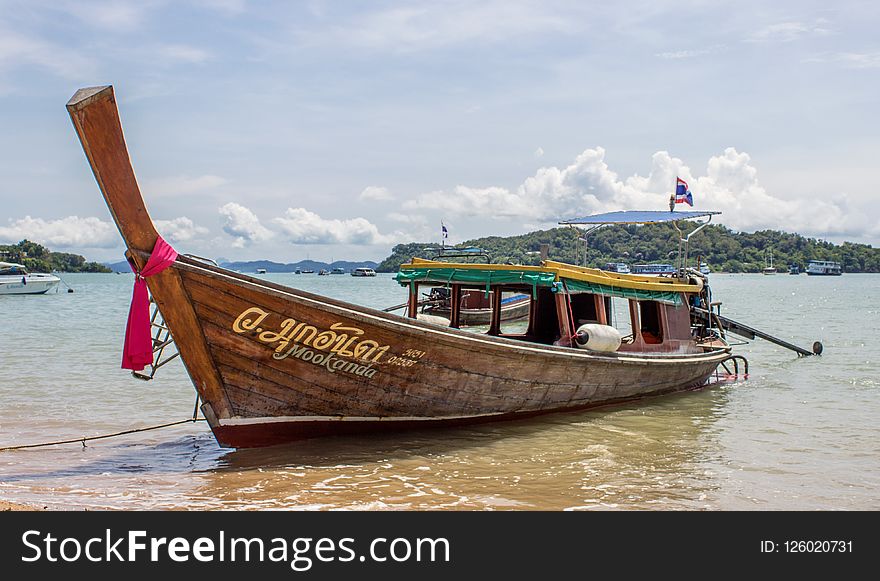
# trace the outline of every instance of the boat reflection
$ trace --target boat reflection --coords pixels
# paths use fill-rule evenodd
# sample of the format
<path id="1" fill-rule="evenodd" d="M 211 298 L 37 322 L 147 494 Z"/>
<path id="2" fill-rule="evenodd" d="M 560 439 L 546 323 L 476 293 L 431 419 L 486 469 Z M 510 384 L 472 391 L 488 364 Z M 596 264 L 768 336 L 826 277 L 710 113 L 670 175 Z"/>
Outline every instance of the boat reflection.
<path id="1" fill-rule="evenodd" d="M 697 509 L 710 507 L 712 494 L 719 486 L 704 463 L 722 453 L 714 423 L 725 414 L 728 389 L 717 388 L 689 394 L 669 396 L 646 403 L 478 426 L 379 435 L 368 438 L 344 437 L 317 439 L 268 448 L 232 450 L 219 457 L 196 495 L 215 499 L 223 505 L 245 508 L 354 509 L 517 509 L 540 510 L 587 509 Z"/>

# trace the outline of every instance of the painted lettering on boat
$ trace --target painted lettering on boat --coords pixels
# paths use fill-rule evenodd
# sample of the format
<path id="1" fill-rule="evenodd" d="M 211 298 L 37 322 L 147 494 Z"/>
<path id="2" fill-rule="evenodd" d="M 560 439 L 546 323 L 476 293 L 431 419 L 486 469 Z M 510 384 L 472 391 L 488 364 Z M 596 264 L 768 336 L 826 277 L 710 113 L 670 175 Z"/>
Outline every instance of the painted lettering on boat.
<path id="1" fill-rule="evenodd" d="M 331 324 L 329 330 L 322 330 L 305 322 L 289 318 L 283 320 L 276 331 L 265 324 L 270 314 L 257 307 L 250 307 L 242 311 L 232 324 L 234 333 L 255 335 L 257 340 L 268 345 L 275 345 L 273 359 L 281 360 L 291 357 L 323 367 L 331 374 L 339 371 L 369 378 L 373 377 L 378 370 L 372 366 L 385 363 L 407 367 L 414 365 L 426 352 L 408 348 L 402 357 L 392 355 L 383 361 L 382 357 L 389 351 L 391 345 L 380 345 L 377 341 L 364 337 L 365 333 L 363 329 L 338 322 Z"/>

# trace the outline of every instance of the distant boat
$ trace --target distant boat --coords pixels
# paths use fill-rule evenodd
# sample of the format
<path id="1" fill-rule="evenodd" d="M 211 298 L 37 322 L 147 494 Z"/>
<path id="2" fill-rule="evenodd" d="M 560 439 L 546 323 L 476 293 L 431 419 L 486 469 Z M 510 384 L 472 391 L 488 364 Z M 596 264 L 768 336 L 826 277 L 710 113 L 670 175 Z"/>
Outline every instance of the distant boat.
<path id="1" fill-rule="evenodd" d="M 340 267 L 336 267 L 331 270 L 330 274 L 345 274 L 345 269 Z"/>
<path id="2" fill-rule="evenodd" d="M 790 264 L 788 270 L 788 274 L 791 275 L 799 275 L 800 273 L 799 266 L 795 264 Z"/>
<path id="3" fill-rule="evenodd" d="M 314 270 L 310 269 L 302 269 L 301 272 L 303 274 L 314 274 L 315 272 Z"/>
<path id="4" fill-rule="evenodd" d="M 56 287 L 60 282 L 60 278 L 51 274 L 39 273 L 30 273 L 24 265 L 14 263 L 0 262 L 0 295 L 37 294 L 43 294 Z"/>
<path id="5" fill-rule="evenodd" d="M 842 268 L 840 263 L 832 261 L 819 261 L 813 260 L 808 263 L 806 272 L 808 275 L 829 276 L 838 276 L 842 275 Z"/>
<path id="6" fill-rule="evenodd" d="M 371 268 L 364 267 L 355 268 L 351 273 L 351 276 L 358 277 L 376 277 L 376 272 Z"/>
<path id="7" fill-rule="evenodd" d="M 761 272 L 765 275 L 774 275 L 777 273 L 777 269 L 773 265 L 773 260 L 772 251 L 768 251 L 766 260 L 765 267 Z"/>
<path id="8" fill-rule="evenodd" d="M 707 263 L 705 262 L 701 262 L 699 266 L 699 272 L 704 275 L 707 275 L 711 273 L 711 271 Z"/>
<path id="9" fill-rule="evenodd" d="M 257 268 L 256 271 L 257 274 L 265 274 L 267 273 L 267 269 L 263 268 Z"/>
<path id="10" fill-rule="evenodd" d="M 654 263 L 652 264 L 637 264 L 632 267 L 632 274 L 645 275 L 670 275 L 675 273 L 676 271 L 674 266 L 670 264 L 660 263 Z"/>
<path id="11" fill-rule="evenodd" d="M 329 271 L 325 269 L 320 269 L 318 273 L 318 275 L 322 275 L 321 276 L 330 274 L 330 271 Z"/>
<path id="12" fill-rule="evenodd" d="M 629 266 L 625 263 L 619 262 L 610 262 L 605 264 L 604 270 L 608 272 L 613 272 L 623 274 L 627 274 L 631 273 Z"/>
<path id="13" fill-rule="evenodd" d="M 294 274 L 301 274 L 301 269 L 297 268 L 296 270 L 295 268 Z"/>

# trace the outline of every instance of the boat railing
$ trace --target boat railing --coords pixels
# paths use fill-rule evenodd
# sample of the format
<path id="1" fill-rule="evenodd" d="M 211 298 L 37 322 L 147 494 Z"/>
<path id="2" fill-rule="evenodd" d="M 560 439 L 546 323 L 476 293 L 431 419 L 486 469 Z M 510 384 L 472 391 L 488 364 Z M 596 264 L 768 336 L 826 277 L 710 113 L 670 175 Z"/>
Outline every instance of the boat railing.
<path id="1" fill-rule="evenodd" d="M 433 253 L 432 260 L 443 260 L 451 258 L 484 258 L 487 264 L 491 264 L 491 255 L 485 250 L 477 248 L 465 248 L 443 247 L 437 248 L 428 248 L 427 250 Z"/>
<path id="2" fill-rule="evenodd" d="M 134 371 L 131 372 L 133 377 L 146 381 L 152 380 L 157 370 L 165 365 L 179 356 L 179 353 L 174 345 L 174 341 L 169 329 L 167 327 L 156 303 L 152 296 L 150 297 L 151 311 L 150 321 L 152 332 L 153 361 L 149 366 L 149 373 Z M 174 347 L 174 352 L 170 354 L 165 353 L 166 349 Z M 192 258 L 197 258 L 190 255 L 185 256 Z"/>
<path id="3" fill-rule="evenodd" d="M 748 361 L 744 356 L 732 354 L 718 364 L 715 371 L 716 380 L 721 380 L 719 368 L 722 368 L 726 373 L 725 380 L 734 380 L 739 378 L 748 379 L 749 373 L 749 365 Z M 740 373 L 740 367 L 742 367 L 742 373 Z"/>

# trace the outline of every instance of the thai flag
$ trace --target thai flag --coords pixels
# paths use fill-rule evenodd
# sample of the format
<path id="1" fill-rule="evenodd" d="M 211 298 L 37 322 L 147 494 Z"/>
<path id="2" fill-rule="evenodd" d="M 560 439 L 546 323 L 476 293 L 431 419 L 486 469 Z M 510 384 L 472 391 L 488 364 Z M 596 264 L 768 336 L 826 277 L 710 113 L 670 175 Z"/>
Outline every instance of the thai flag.
<path id="1" fill-rule="evenodd" d="M 689 191 L 687 183 L 682 179 L 677 177 L 676 182 L 675 203 L 686 203 L 691 206 L 693 206 L 693 200 L 691 192 Z"/>

